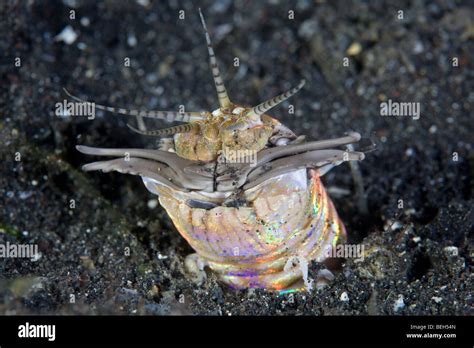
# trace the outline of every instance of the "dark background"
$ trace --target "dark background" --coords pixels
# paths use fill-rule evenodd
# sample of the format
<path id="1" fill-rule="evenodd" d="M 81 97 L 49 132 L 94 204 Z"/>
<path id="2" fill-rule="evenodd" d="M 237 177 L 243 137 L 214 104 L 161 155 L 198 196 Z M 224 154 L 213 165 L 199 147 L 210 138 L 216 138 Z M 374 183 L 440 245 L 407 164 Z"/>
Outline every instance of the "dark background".
<path id="1" fill-rule="evenodd" d="M 36 263 L 26 259 L 0 259 L 0 313 L 184 314 L 472 314 L 473 201 L 472 186 L 474 7 L 470 1 L 221 1 L 217 2 L 71 1 L 12 1 L 0 3 L 0 162 L 0 242 L 38 244 L 42 255 Z M 378 148 L 360 162 L 370 214 L 362 214 L 354 197 L 354 186 L 348 165 L 341 165 L 323 178 L 353 243 L 364 243 L 368 255 L 362 263 L 348 259 L 334 281 L 322 290 L 283 296 L 261 290 L 232 291 L 221 285 L 209 274 L 205 284 L 198 286 L 186 277 L 183 268 L 184 257 L 193 251 L 176 231 L 161 207 L 149 208 L 147 202 L 154 199 L 138 178 L 114 173 L 83 173 L 79 167 L 90 159 L 75 151 L 76 144 L 110 147 L 155 147 L 155 141 L 130 132 L 125 125 L 127 117 L 98 112 L 95 119 L 54 116 L 55 104 L 65 99 L 64 86 L 72 93 L 103 104 L 132 108 L 175 110 L 182 104 L 189 110 L 214 110 L 217 104 L 203 31 L 199 20 L 198 5 L 203 10 L 231 100 L 252 106 L 297 84 L 301 78 L 307 79 L 306 87 L 289 101 L 296 108 L 296 115 L 287 114 L 289 102 L 269 112 L 296 132 L 314 140 L 338 137 L 352 129 L 375 142 Z M 380 116 L 380 102 L 387 100 L 421 103 L 421 119 Z M 78 36 L 71 45 L 54 38 L 69 24 Z M 350 56 L 350 67 L 343 67 L 342 62 L 350 45 L 360 44 L 360 52 Z M 167 124 L 148 121 L 149 128 L 163 127 Z M 404 20 L 397 20 L 397 10 L 404 10 Z M 459 58 L 459 67 L 452 67 L 452 57 Z M 131 58 L 131 68 L 122 65 L 125 58 Z M 234 56 L 240 58 L 240 67 L 233 67 Z M 179 10 L 185 10 L 185 20 L 178 20 Z M 14 67 L 15 57 L 21 57 L 21 67 Z M 14 162 L 15 152 L 21 152 L 21 162 Z M 341 293 L 346 292 L 350 301 L 340 301 Z M 294 10 L 295 20 L 287 19 L 289 10 Z M 449 247 L 458 249 L 458 255 L 451 256 Z M 313 277 L 320 266 L 313 264 L 311 270 Z M 70 209 L 69 200 L 75 199 L 76 209 Z M 75 10 L 75 20 L 69 19 L 70 10 Z M 398 209 L 398 200 L 402 199 L 405 207 Z M 123 255 L 128 246 L 131 256 Z M 460 160 L 453 161 L 455 151 Z"/>

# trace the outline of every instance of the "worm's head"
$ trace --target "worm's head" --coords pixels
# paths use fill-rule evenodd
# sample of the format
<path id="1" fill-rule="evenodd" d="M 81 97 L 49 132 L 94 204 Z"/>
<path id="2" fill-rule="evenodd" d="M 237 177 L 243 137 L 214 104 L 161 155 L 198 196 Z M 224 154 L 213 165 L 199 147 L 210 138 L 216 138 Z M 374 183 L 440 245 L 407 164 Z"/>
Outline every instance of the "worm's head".
<path id="1" fill-rule="evenodd" d="M 272 135 L 273 129 L 270 124 L 262 122 L 260 115 L 256 115 L 252 112 L 252 108 L 247 108 L 237 105 L 232 108 L 231 112 L 226 114 L 219 128 L 219 133 L 222 143 L 222 150 L 224 155 L 238 151 L 246 151 L 257 152 L 263 149 L 267 144 L 269 139 Z"/>

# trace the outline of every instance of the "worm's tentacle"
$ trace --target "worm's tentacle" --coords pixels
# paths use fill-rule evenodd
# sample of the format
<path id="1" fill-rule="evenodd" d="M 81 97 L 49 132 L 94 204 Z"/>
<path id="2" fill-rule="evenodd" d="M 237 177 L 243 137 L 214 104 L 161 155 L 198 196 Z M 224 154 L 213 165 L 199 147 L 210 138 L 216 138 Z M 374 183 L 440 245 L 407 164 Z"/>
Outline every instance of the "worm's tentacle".
<path id="1" fill-rule="evenodd" d="M 126 125 L 133 131 L 139 134 L 149 136 L 154 136 L 159 137 L 168 136 L 168 137 L 178 133 L 184 133 L 189 132 L 198 127 L 196 124 L 187 123 L 187 124 L 180 125 L 152 131 L 142 131 L 138 129 L 135 128 L 129 124 Z"/>
<path id="2" fill-rule="evenodd" d="M 213 49 L 211 41 L 204 18 L 200 8 L 199 12 L 203 28 L 204 28 L 208 50 L 210 63 L 211 68 L 217 93 L 218 94 L 219 104 L 221 108 L 226 109 L 230 107 L 231 103 L 229 98 L 219 69 L 217 64 L 217 60 Z"/>
<path id="3" fill-rule="evenodd" d="M 205 112 L 186 112 L 164 111 L 149 111 L 131 110 L 127 109 L 101 105 L 96 103 L 85 100 L 73 95 L 64 88 L 63 89 L 69 97 L 78 102 L 91 104 L 97 109 L 114 113 L 117 113 L 129 116 L 149 118 L 164 120 L 170 122 L 191 122 L 206 119 Z"/>
<path id="4" fill-rule="evenodd" d="M 249 111 L 248 115 L 256 119 L 257 119 L 266 112 L 277 105 L 289 98 L 298 92 L 305 84 L 305 80 L 303 78 L 297 86 L 289 90 L 262 103 L 254 107 Z"/>

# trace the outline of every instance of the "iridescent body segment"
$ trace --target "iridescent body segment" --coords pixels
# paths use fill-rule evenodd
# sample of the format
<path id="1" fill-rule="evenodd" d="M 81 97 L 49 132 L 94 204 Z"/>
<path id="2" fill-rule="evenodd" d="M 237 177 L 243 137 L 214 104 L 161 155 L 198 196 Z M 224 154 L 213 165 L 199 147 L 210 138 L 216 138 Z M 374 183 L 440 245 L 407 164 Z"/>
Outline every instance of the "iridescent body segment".
<path id="1" fill-rule="evenodd" d="M 263 184 L 244 192 L 248 206 L 239 208 L 218 206 L 209 210 L 190 208 L 183 199 L 178 199 L 166 188 L 155 185 L 153 190 L 159 194 L 161 204 L 166 210 L 180 233 L 200 256 L 205 258 L 211 270 L 215 271 L 223 282 L 235 288 L 253 287 L 280 290 L 296 285 L 300 288 L 302 275 L 298 267 L 286 272 L 283 270 L 289 258 L 296 254 L 308 260 L 325 260 L 328 250 L 334 243 L 346 241 L 345 230 L 339 219 L 331 201 L 328 197 L 316 171 L 312 171 L 309 179 L 305 168 L 270 179 Z"/>
<path id="2" fill-rule="evenodd" d="M 292 131 L 265 113 L 303 88 L 304 82 L 282 94 L 253 107 L 245 107 L 231 102 L 222 81 L 205 23 L 201 14 L 220 107 L 212 112 L 141 111 L 95 105 L 99 109 L 120 113 L 125 115 L 184 122 L 184 124 L 154 131 L 133 130 L 144 135 L 165 137 L 159 150 L 145 149 L 108 149 L 77 146 L 78 150 L 86 154 L 100 156 L 115 156 L 115 159 L 91 163 L 84 166 L 84 170 L 116 171 L 141 176 L 147 189 L 158 196 L 160 204 L 164 207 L 179 232 L 196 252 L 185 259 L 185 265 L 189 272 L 202 275 L 204 267 L 209 267 L 222 282 L 234 288 L 263 288 L 271 290 L 290 291 L 309 287 L 308 263 L 313 260 L 323 263 L 337 243 L 346 242 L 346 231 L 319 178 L 335 166 L 347 161 L 364 159 L 364 154 L 340 147 L 360 141 L 360 134 L 352 132 L 341 138 L 305 142 L 304 136 L 297 137 Z M 77 101 L 84 101 L 67 93 Z M 243 153 L 243 158 L 234 156 Z"/>

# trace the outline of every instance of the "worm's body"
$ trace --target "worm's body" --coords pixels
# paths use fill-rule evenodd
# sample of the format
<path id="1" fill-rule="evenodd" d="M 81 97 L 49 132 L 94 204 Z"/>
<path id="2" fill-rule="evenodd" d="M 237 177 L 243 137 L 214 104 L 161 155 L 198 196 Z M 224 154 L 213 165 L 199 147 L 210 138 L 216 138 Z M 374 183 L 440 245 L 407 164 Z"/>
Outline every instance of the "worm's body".
<path id="1" fill-rule="evenodd" d="M 345 231 L 330 200 L 327 195 L 316 171 L 310 171 L 309 176 L 306 169 L 299 169 L 273 178 L 245 192 L 246 207 L 228 207 L 220 205 L 208 210 L 189 207 L 185 199 L 177 198 L 173 192 L 147 182 L 147 186 L 159 195 L 161 204 L 166 210 L 180 233 L 218 276 L 222 281 L 235 288 L 255 287 L 279 290 L 285 289 L 299 283 L 302 278 L 302 272 L 300 266 L 284 270 L 288 261 L 296 256 L 309 260 L 324 260 L 329 249 L 338 242 L 345 241 Z"/>
<path id="2" fill-rule="evenodd" d="M 345 161 L 363 159 L 363 154 L 337 148 L 359 141 L 360 135 L 354 132 L 340 138 L 307 143 L 278 121 L 266 114 L 268 110 L 294 94 L 304 86 L 304 80 L 296 87 L 253 108 L 241 106 L 230 102 L 221 78 L 204 21 L 202 16 L 220 107 L 212 112 L 179 113 L 162 111 L 133 111 L 97 105 L 97 108 L 129 115 L 186 122 L 185 124 L 157 131 L 136 131 L 146 135 L 169 136 L 160 150 L 134 149 L 103 149 L 79 146 L 78 150 L 86 154 L 118 157 L 111 160 L 91 163 L 84 166 L 85 170 L 117 171 L 141 176 L 147 189 L 157 195 L 177 229 L 196 252 L 185 259 L 186 268 L 192 272 L 200 272 L 206 266 L 216 273 L 220 280 L 234 288 L 262 288 L 276 290 L 301 289 L 304 281 L 308 286 L 307 265 L 312 260 L 323 262 L 336 244 L 346 242 L 346 232 L 319 178 L 333 167 Z"/>

